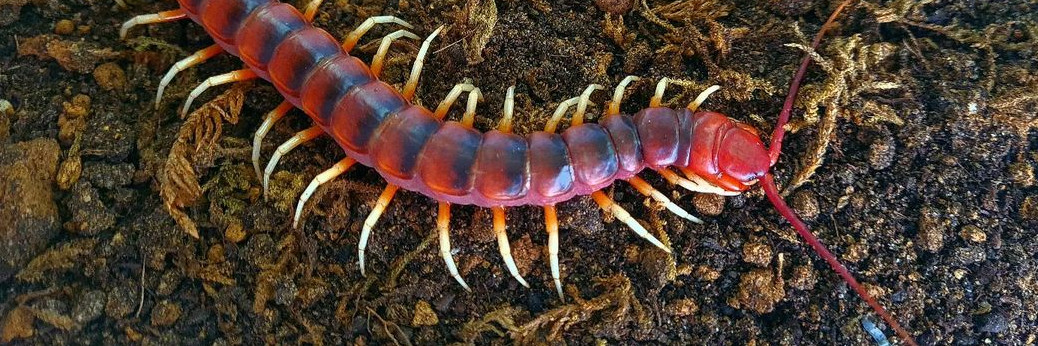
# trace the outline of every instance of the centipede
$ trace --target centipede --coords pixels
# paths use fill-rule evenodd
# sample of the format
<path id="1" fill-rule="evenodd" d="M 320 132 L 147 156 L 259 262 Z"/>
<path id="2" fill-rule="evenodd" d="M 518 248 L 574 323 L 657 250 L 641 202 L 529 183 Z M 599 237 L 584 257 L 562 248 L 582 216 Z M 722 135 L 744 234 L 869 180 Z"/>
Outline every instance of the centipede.
<path id="1" fill-rule="evenodd" d="M 123 24 L 119 33 L 124 39 L 134 26 L 188 19 L 202 26 L 215 43 L 175 63 L 160 81 L 155 103 L 158 108 L 165 88 L 178 73 L 225 52 L 240 58 L 246 68 L 207 78 L 191 91 L 179 112 L 186 113 L 194 99 L 213 86 L 256 79 L 269 81 L 285 100 L 269 112 L 254 136 L 252 164 L 267 194 L 270 176 L 281 158 L 297 146 L 324 134 L 332 138 L 347 156 L 316 176 L 300 195 L 291 226 L 297 228 L 304 208 L 316 189 L 358 164 L 372 168 L 388 182 L 363 224 L 358 245 L 357 259 L 361 274 L 365 276 L 365 247 L 380 217 L 400 189 L 419 193 L 439 203 L 436 224 L 441 255 L 449 272 L 463 289 L 471 291 L 452 259 L 449 224 L 452 205 L 471 205 L 492 210 L 492 226 L 506 270 L 523 286 L 529 287 L 512 258 L 506 227 L 506 207 L 533 206 L 543 208 L 551 273 L 558 296 L 563 297 L 559 265 L 559 226 L 556 204 L 587 195 L 600 207 L 657 248 L 670 253 L 670 249 L 637 221 L 634 216 L 601 190 L 621 180 L 686 221 L 703 223 L 638 175 L 653 170 L 667 182 L 693 192 L 733 196 L 759 185 L 770 203 L 823 260 L 887 323 L 906 344 L 915 345 L 913 337 L 875 300 L 797 216 L 780 195 L 771 170 L 779 160 L 784 136 L 799 88 L 812 59 L 807 53 L 793 77 L 767 147 L 756 128 L 720 113 L 698 109 L 719 86 L 710 86 L 684 108 L 670 108 L 660 105 L 670 80 L 664 77 L 658 83 L 647 107 L 628 115 L 619 110 L 627 86 L 640 78 L 629 75 L 618 84 L 598 123 L 584 122 L 591 95 L 606 86 L 591 84 L 578 96 L 561 102 L 542 130 L 523 136 L 513 133 L 514 87 L 507 88 L 501 120 L 495 129 L 483 132 L 473 127 L 476 105 L 483 97 L 480 89 L 469 83 L 457 84 L 434 111 L 412 102 L 430 45 L 444 27 L 437 28 L 422 43 L 406 83 L 398 90 L 379 79 L 388 49 L 394 40 L 405 38 L 420 40 L 409 23 L 394 16 L 369 17 L 341 41 L 312 23 L 322 0 L 312 0 L 302 10 L 276 0 L 178 0 L 179 9 L 134 17 Z M 262 140 L 276 122 L 296 107 L 308 115 L 314 126 L 300 131 L 278 147 L 262 170 L 259 159 Z M 349 54 L 363 36 L 377 24 L 404 27 L 384 37 L 370 65 Z M 845 1 L 836 8 L 813 39 L 810 47 L 817 48 L 826 32 L 852 0 Z M 459 121 L 446 120 L 449 108 L 467 93 L 465 112 Z M 559 133 L 558 127 L 571 108 L 569 127 Z"/>

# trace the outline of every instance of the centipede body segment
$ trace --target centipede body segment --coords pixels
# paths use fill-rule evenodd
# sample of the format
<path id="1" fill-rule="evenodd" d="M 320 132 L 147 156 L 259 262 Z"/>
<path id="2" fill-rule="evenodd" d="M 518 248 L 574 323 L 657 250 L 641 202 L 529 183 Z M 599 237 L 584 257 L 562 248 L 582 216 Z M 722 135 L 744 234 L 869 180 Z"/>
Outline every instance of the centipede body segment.
<path id="1" fill-rule="evenodd" d="M 484 133 L 472 127 L 476 104 L 483 96 L 478 88 L 462 82 L 434 112 L 410 102 L 430 44 L 439 29 L 424 41 L 407 84 L 399 91 L 378 78 L 386 51 L 393 40 L 418 37 L 403 29 L 386 38 L 370 66 L 348 52 L 371 27 L 378 24 L 411 25 L 394 17 L 371 17 L 341 43 L 329 33 L 310 24 L 320 0 L 309 3 L 305 14 L 290 5 L 273 0 L 179 0 L 181 9 L 133 18 L 123 26 L 122 35 L 135 25 L 189 18 L 203 26 L 217 44 L 177 63 L 163 79 L 158 95 L 176 73 L 224 51 L 240 58 L 248 68 L 209 79 L 193 91 L 183 109 L 189 109 L 190 100 L 211 86 L 254 78 L 268 80 L 288 102 L 273 112 L 257 133 L 253 158 L 259 175 L 259 143 L 270 126 L 294 106 L 307 114 L 315 125 L 281 146 L 263 174 L 264 186 L 279 157 L 298 144 L 325 133 L 340 145 L 347 157 L 314 179 L 302 195 L 293 224 L 297 224 L 305 202 L 316 188 L 357 163 L 373 168 L 389 183 L 364 224 L 357 257 L 363 274 L 366 242 L 381 215 L 399 189 L 417 192 L 439 202 L 437 226 L 443 257 L 452 276 L 467 290 L 471 289 L 459 274 L 450 253 L 449 226 L 450 204 L 466 204 L 493 209 L 494 229 L 505 264 L 515 278 L 525 285 L 511 257 L 506 228 L 506 207 L 532 205 L 544 207 L 552 274 L 558 294 L 562 295 L 558 262 L 558 222 L 554 205 L 585 194 L 639 235 L 664 250 L 670 251 L 629 213 L 600 190 L 620 180 L 628 181 L 641 193 L 687 219 L 701 222 L 637 176 L 647 169 L 659 172 L 667 180 L 692 191 L 730 195 L 745 191 L 760 182 L 775 206 L 852 287 L 910 344 L 912 339 L 864 290 L 778 198 L 769 169 L 777 161 L 779 142 L 772 142 L 770 153 L 755 129 L 719 113 L 699 111 L 698 106 L 717 88 L 712 86 L 686 108 L 672 109 L 660 105 L 668 80 L 661 80 L 649 106 L 631 115 L 618 112 L 624 88 L 637 77 L 627 77 L 617 87 L 605 115 L 596 123 L 582 122 L 591 94 L 605 87 L 592 84 L 581 96 L 562 102 L 545 129 L 524 136 L 511 133 L 514 91 L 510 88 L 505 101 L 504 118 L 498 128 Z M 806 57 L 796 77 L 774 137 L 780 140 L 800 80 L 809 61 Z M 464 93 L 468 92 L 465 115 L 460 122 L 443 119 L 447 109 Z M 571 125 L 559 134 L 556 130 L 559 119 L 574 105 Z M 838 13 L 838 9 L 815 40 L 815 45 Z"/>

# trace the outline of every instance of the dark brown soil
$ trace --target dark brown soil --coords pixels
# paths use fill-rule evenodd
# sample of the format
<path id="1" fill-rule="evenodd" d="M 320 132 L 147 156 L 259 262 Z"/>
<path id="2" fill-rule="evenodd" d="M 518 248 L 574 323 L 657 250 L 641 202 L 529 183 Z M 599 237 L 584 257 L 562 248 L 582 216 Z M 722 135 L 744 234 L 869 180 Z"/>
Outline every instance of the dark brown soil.
<path id="1" fill-rule="evenodd" d="M 299 230 L 290 228 L 295 199 L 312 177 L 342 158 L 341 149 L 324 137 L 302 146 L 281 160 L 267 201 L 248 161 L 253 131 L 281 98 L 267 83 L 248 84 L 240 116 L 219 116 L 200 131 L 214 140 L 188 156 L 201 188 L 181 214 L 198 228 L 200 239 L 192 238 L 170 215 L 160 191 L 170 186 L 162 170 L 184 127 L 202 124 L 175 115 L 188 91 L 207 77 L 242 66 L 228 55 L 178 75 L 157 112 L 152 105 L 158 81 L 173 62 L 212 43 L 196 23 L 182 22 L 133 29 L 127 42 L 118 40 L 118 25 L 132 16 L 175 8 L 173 1 L 0 0 L 0 319 L 0 343 L 53 344 L 81 343 L 248 344 L 264 343 L 443 344 L 448 343 L 877 344 L 867 329 L 877 328 L 895 343 L 892 332 L 796 235 L 757 189 L 738 197 L 720 199 L 677 191 L 651 172 L 646 179 L 707 221 L 699 226 L 647 205 L 632 187 L 620 183 L 606 191 L 676 250 L 669 257 L 603 214 L 589 198 L 579 198 L 559 206 L 565 300 L 556 297 L 551 279 L 540 207 L 512 208 L 508 213 L 513 252 L 530 288 L 521 287 L 504 268 L 491 232 L 489 210 L 455 206 L 452 239 L 458 265 L 474 292 L 465 292 L 447 273 L 434 235 L 436 204 L 419 194 L 400 192 L 377 226 L 367 249 L 367 277 L 361 277 L 355 252 L 362 223 L 384 183 L 371 169 L 357 168 L 318 190 Z M 1033 344 L 1038 336 L 1038 187 L 1034 186 L 1038 149 L 1038 7 L 1030 1 L 896 1 L 860 1 L 840 19 L 819 50 L 826 63 L 811 67 L 776 174 L 794 205 L 828 246 L 922 344 Z M 558 101 L 578 95 L 589 82 L 613 86 L 628 74 L 642 76 L 622 109 L 629 112 L 645 106 L 659 77 L 685 80 L 669 87 L 667 105 L 682 106 L 710 83 L 725 88 L 704 105 L 769 132 L 803 51 L 785 44 L 805 44 L 836 4 L 817 0 L 728 1 L 724 0 L 570 1 L 353 0 L 324 2 L 316 24 L 341 38 L 368 16 L 391 13 L 412 22 L 420 36 L 446 25 L 426 64 L 417 102 L 433 108 L 454 84 L 468 78 L 485 92 L 476 125 L 483 130 L 495 126 L 506 87 L 516 85 L 517 133 L 541 128 Z M 407 77 L 418 42 L 395 44 L 384 78 L 399 85 Z M 264 163 L 277 145 L 310 123 L 295 111 L 264 141 Z M 209 107 L 234 108 L 234 90 L 218 86 L 196 101 L 195 109 L 227 92 Z M 376 43 L 359 47 L 357 55 L 369 60 Z M 379 27 L 365 38 L 372 40 L 397 28 Z M 592 99 L 602 105 L 608 92 Z"/>

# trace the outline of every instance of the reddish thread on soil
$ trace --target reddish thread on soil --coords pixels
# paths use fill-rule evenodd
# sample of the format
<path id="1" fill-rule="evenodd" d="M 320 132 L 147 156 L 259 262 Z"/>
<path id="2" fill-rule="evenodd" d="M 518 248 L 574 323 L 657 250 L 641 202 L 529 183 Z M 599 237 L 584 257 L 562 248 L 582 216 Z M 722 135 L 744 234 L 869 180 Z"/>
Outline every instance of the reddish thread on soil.
<path id="1" fill-rule="evenodd" d="M 794 227 L 797 232 L 812 248 L 819 256 L 823 258 L 842 279 L 893 329 L 906 344 L 917 345 L 912 337 L 860 284 L 839 260 L 831 253 L 799 218 L 780 196 L 771 173 L 767 173 L 761 181 L 761 186 L 769 200 L 779 213 Z M 772 166 L 776 163 L 781 151 L 782 142 L 785 132 L 785 125 L 789 120 L 794 102 L 806 71 L 812 59 L 808 53 L 803 59 L 791 83 L 790 89 L 775 127 L 770 145 L 769 154 Z M 812 49 L 817 49 L 826 31 L 830 28 L 844 8 L 851 4 L 854 0 L 846 0 L 833 12 L 812 41 Z"/>

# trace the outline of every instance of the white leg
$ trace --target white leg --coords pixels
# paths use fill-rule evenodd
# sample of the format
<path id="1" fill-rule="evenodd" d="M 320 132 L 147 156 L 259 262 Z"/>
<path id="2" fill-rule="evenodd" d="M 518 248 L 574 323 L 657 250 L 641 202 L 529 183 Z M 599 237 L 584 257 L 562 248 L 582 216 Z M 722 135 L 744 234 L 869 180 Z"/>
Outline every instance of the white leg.
<path id="1" fill-rule="evenodd" d="M 302 131 L 301 131 L 285 142 L 280 145 L 272 156 L 265 169 L 262 180 L 265 199 L 269 194 L 269 178 L 282 156 L 286 154 L 299 145 L 309 141 L 324 133 L 322 129 L 318 126 L 314 126 Z"/>
<path id="2" fill-rule="evenodd" d="M 260 126 L 254 135 L 252 155 L 252 161 L 256 175 L 258 180 L 262 180 L 262 175 L 259 163 L 261 147 L 262 141 L 273 125 L 287 114 L 294 106 L 289 101 L 284 101 L 277 107 L 268 113 Z"/>
<path id="3" fill-rule="evenodd" d="M 696 223 L 702 224 L 704 222 L 698 218 L 697 218 L 676 204 L 674 203 L 661 192 L 655 189 L 650 184 L 636 176 L 627 180 L 637 190 L 644 195 L 650 197 L 663 205 L 667 209 L 676 215 L 683 218 Z"/>
<path id="4" fill-rule="evenodd" d="M 376 77 L 380 76 L 384 63 L 384 59 L 393 41 L 403 37 L 417 40 L 421 38 L 406 30 L 398 30 L 384 37 L 383 38 L 377 51 L 373 58 L 370 66 L 370 70 Z"/>
<path id="5" fill-rule="evenodd" d="M 174 10 L 166 11 L 152 14 L 138 15 L 123 23 L 120 29 L 120 39 L 125 39 L 129 30 L 138 25 L 154 24 L 173 21 L 186 18 L 187 16 L 186 12 L 181 9 Z"/>
<path id="6" fill-rule="evenodd" d="M 612 100 L 608 108 L 607 115 L 616 114 L 620 112 L 619 108 L 626 88 L 629 84 L 640 79 L 639 77 L 631 75 L 627 76 L 619 83 L 614 91 Z"/>
<path id="7" fill-rule="evenodd" d="M 561 281 L 558 255 L 559 251 L 559 233 L 556 209 L 553 205 L 547 205 L 543 207 L 544 210 L 546 229 L 548 236 L 549 262 L 552 276 L 559 299 L 564 299 Z"/>
<path id="8" fill-rule="evenodd" d="M 467 104 L 465 113 L 463 115 L 461 122 L 462 124 L 470 127 L 473 125 L 474 121 L 475 114 L 478 103 L 484 99 L 481 93 L 479 87 L 472 89 L 469 93 L 467 100 Z"/>
<path id="9" fill-rule="evenodd" d="M 713 93 L 719 90 L 720 86 L 716 85 L 712 85 L 700 93 L 695 100 L 694 100 L 686 107 L 694 113 L 702 103 Z"/>
<path id="10" fill-rule="evenodd" d="M 215 44 L 204 49 L 200 50 L 185 58 L 175 63 L 168 71 L 161 80 L 156 93 L 155 105 L 156 111 L 159 107 L 163 96 L 164 90 L 176 75 L 182 71 L 197 65 L 223 52 L 223 48 Z"/>
<path id="11" fill-rule="evenodd" d="M 552 133 L 556 131 L 559 122 L 562 118 L 566 111 L 580 100 L 580 97 L 575 97 L 561 102 L 552 116 L 547 122 L 543 131 Z"/>
<path id="12" fill-rule="evenodd" d="M 513 85 L 507 89 L 502 112 L 503 116 L 498 126 L 498 130 L 503 132 L 508 133 L 512 132 L 512 124 L 514 112 L 514 92 L 515 86 Z"/>
<path id="13" fill-rule="evenodd" d="M 229 83 L 253 79 L 257 77 L 256 73 L 250 69 L 242 69 L 219 75 L 210 77 L 197 86 L 189 95 L 182 108 L 179 114 L 183 117 L 188 111 L 193 100 L 209 88 L 220 85 Z"/>
<path id="14" fill-rule="evenodd" d="M 471 91 L 476 88 L 470 83 L 459 83 L 461 84 L 456 84 L 444 99 L 438 106 L 434 112 L 434 116 L 438 119 L 444 119 L 451 106 L 455 103 L 462 93 Z"/>
<path id="15" fill-rule="evenodd" d="M 618 205 L 601 191 L 596 191 L 590 195 L 602 209 L 610 212 L 619 220 L 623 222 L 637 234 L 650 242 L 657 247 L 669 253 L 672 251 L 667 247 L 648 231 L 624 209 Z"/>
<path id="16" fill-rule="evenodd" d="M 514 261 L 505 229 L 505 217 L 504 210 L 501 206 L 492 208 L 494 218 L 493 225 L 495 234 L 497 238 L 499 247 L 500 253 L 505 263 L 507 268 L 513 277 L 521 284 L 526 287 L 530 285 L 522 278 Z"/>
<path id="17" fill-rule="evenodd" d="M 667 86 L 669 82 L 669 78 L 664 77 L 657 84 L 654 96 L 650 100 L 650 107 L 660 107 L 662 102 L 663 95 Z"/>
<path id="18" fill-rule="evenodd" d="M 323 0 L 311 0 L 304 8 L 304 18 L 308 21 L 312 21 L 315 16 L 320 5 L 322 4 Z"/>
<path id="19" fill-rule="evenodd" d="M 363 35 L 377 24 L 382 24 L 393 23 L 409 29 L 413 28 L 413 26 L 399 18 L 391 16 L 377 16 L 375 17 L 371 17 L 366 20 L 349 34 L 343 41 L 344 42 L 342 46 L 345 51 L 350 51 L 356 44 Z"/>
<path id="20" fill-rule="evenodd" d="M 346 158 L 339 161 L 329 169 L 321 173 L 314 178 L 301 195 L 293 219 L 293 228 L 297 228 L 305 204 L 319 186 L 334 179 L 343 173 L 356 163 L 356 161 L 350 158 Z"/>
<path id="21" fill-rule="evenodd" d="M 450 273 L 461 286 L 467 291 L 471 292 L 471 289 L 463 279 L 460 274 L 452 255 L 449 237 L 450 204 L 445 202 L 439 202 L 437 225 L 440 247 L 440 253 L 445 262 Z"/>
<path id="22" fill-rule="evenodd" d="M 399 187 L 389 183 L 380 196 L 372 210 L 364 222 L 358 245 L 358 262 L 362 276 L 366 276 L 365 269 L 365 252 L 367 244 L 371 231 L 386 208 L 393 198 Z"/>
<path id="23" fill-rule="evenodd" d="M 577 104 L 577 107 L 575 112 L 571 118 L 571 126 L 577 126 L 582 124 L 584 119 L 584 115 L 587 107 L 590 102 L 589 98 L 595 90 L 603 90 L 606 88 L 604 86 L 596 84 L 590 84 L 584 91 L 581 95 Z"/>
<path id="24" fill-rule="evenodd" d="M 423 43 L 417 55 L 408 80 L 405 85 L 402 91 L 404 98 L 410 101 L 413 97 L 424 65 L 424 60 L 427 54 L 432 41 L 435 39 L 442 30 L 444 26 L 441 26 L 434 31 Z"/>

